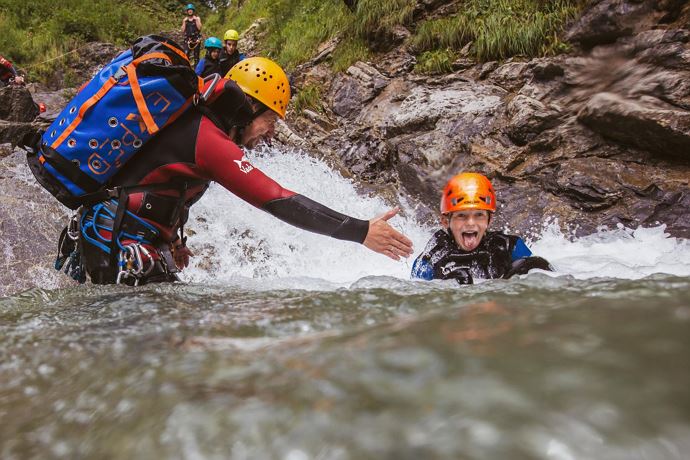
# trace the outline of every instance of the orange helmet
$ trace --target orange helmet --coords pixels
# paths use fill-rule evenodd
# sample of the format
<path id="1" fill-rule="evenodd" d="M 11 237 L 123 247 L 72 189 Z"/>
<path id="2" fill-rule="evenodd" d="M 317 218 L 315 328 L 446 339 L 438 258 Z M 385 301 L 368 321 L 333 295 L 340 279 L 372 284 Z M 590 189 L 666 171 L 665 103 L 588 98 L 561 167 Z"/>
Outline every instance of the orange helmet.
<path id="1" fill-rule="evenodd" d="M 474 209 L 487 210 L 493 213 L 496 209 L 496 198 L 494 190 L 489 180 L 483 175 L 476 173 L 462 173 L 455 176 L 448 181 L 442 194 L 440 206 L 442 214 L 458 211 Z"/>

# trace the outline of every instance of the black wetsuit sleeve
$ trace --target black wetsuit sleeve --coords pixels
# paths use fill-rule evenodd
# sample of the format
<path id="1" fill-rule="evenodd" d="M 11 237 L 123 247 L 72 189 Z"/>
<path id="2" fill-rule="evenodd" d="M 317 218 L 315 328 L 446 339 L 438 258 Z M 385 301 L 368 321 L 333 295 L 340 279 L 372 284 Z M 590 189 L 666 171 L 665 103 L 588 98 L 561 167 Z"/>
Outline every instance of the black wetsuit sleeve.
<path id="1" fill-rule="evenodd" d="M 344 215 L 306 197 L 302 195 L 297 194 L 289 197 L 272 200 L 264 204 L 262 208 L 274 216 L 287 223 L 305 230 L 329 236 L 338 239 L 363 243 L 368 232 L 369 222 Z"/>

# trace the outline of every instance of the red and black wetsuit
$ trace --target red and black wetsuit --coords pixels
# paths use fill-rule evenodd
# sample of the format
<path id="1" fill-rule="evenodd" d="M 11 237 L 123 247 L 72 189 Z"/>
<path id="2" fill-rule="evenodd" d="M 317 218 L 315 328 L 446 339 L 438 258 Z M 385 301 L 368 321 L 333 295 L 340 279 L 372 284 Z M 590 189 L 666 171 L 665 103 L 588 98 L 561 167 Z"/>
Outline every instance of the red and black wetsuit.
<path id="1" fill-rule="evenodd" d="M 0 57 L 0 86 L 3 86 L 9 84 L 11 80 L 17 76 L 17 73 L 10 61 L 1 56 Z"/>
<path id="2" fill-rule="evenodd" d="M 112 185 L 125 186 L 171 183 L 170 189 L 129 194 L 127 210 L 154 226 L 160 231 L 156 244 L 168 243 L 176 239 L 176 231 L 187 219 L 189 207 L 201 198 L 210 181 L 217 182 L 238 197 L 288 223 L 307 230 L 340 239 L 362 243 L 368 231 L 368 221 L 357 219 L 344 215 L 283 187 L 256 168 L 247 160 L 243 152 L 224 132 L 231 127 L 246 125 L 251 119 L 251 109 L 245 95 L 234 82 L 226 81 L 223 95 L 210 106 L 211 112 L 204 114 L 196 109 L 190 110 L 150 141 L 112 180 Z M 83 245 L 86 268 L 94 282 L 114 282 L 113 268 L 107 265 L 107 256 L 99 249 Z"/>

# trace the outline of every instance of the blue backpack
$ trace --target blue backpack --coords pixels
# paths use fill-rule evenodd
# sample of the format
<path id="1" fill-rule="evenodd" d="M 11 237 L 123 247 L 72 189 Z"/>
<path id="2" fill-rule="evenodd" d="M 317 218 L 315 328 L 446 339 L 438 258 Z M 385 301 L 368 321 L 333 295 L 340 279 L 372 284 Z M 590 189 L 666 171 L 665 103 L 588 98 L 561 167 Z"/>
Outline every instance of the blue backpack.
<path id="1" fill-rule="evenodd" d="M 122 53 L 102 69 L 74 97 L 39 139 L 34 139 L 26 159 L 38 182 L 62 203 L 71 209 L 101 201 L 113 195 L 108 189 L 109 180 L 157 133 L 176 119 L 199 100 L 204 81 L 195 74 L 184 51 L 174 42 L 155 35 L 149 35 L 136 40 L 130 49 Z"/>

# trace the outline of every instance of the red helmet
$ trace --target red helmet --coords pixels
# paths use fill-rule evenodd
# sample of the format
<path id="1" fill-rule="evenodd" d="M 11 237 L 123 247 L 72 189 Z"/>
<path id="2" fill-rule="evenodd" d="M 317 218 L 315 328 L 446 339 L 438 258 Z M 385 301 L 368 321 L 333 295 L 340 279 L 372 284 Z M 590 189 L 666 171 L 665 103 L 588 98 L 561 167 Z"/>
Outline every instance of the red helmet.
<path id="1" fill-rule="evenodd" d="M 484 176 L 477 173 L 462 173 L 455 176 L 448 181 L 444 189 L 440 205 L 441 213 L 444 214 L 456 211 L 476 209 L 487 210 L 494 213 L 496 209 L 496 198 L 494 190 L 489 180 Z"/>

